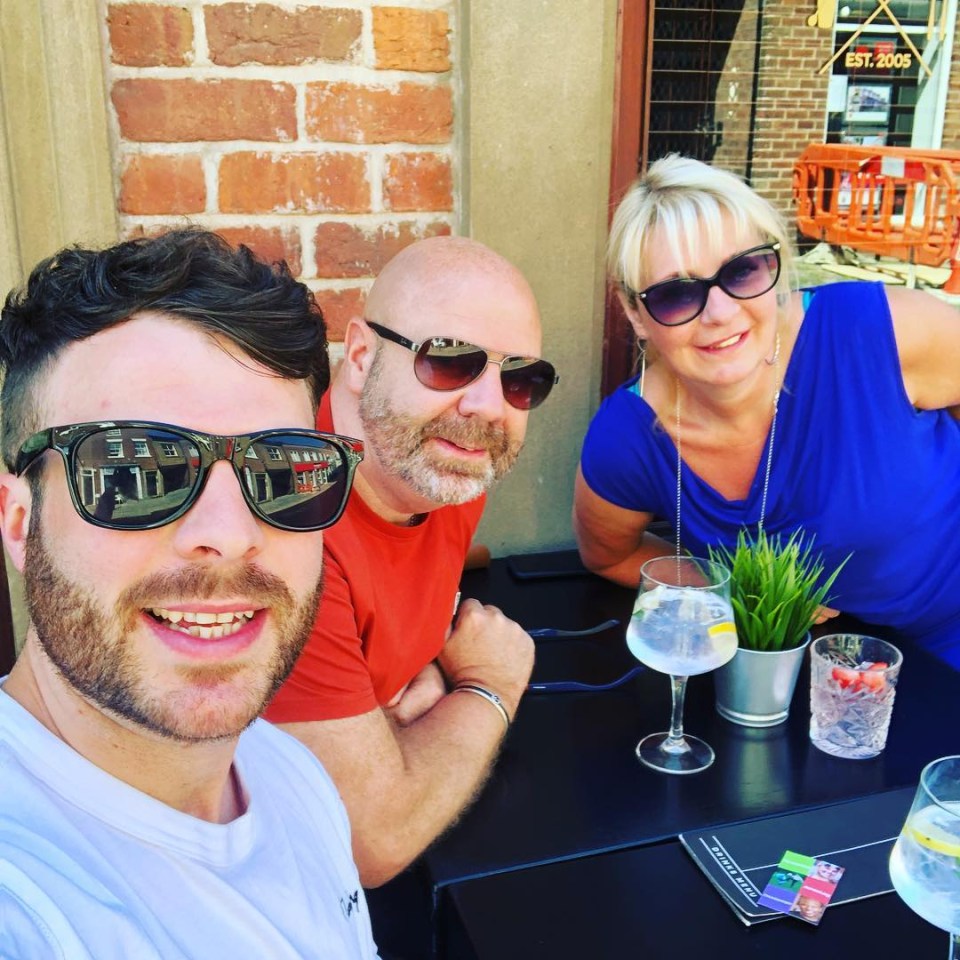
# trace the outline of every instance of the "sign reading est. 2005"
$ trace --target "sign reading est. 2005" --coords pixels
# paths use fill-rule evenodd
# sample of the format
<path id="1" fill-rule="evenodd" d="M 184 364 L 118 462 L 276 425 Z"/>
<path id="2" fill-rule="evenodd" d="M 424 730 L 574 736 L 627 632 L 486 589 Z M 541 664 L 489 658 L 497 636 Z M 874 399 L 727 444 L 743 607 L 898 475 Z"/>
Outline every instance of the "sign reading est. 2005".
<path id="1" fill-rule="evenodd" d="M 929 79 L 933 76 L 931 68 L 924 60 L 909 34 L 900 23 L 890 4 L 893 0 L 876 0 L 877 6 L 818 70 L 819 75 L 827 72 L 840 57 L 844 58 L 844 66 L 849 69 L 907 69 L 913 66 L 914 59 Z M 899 52 L 894 49 L 894 43 L 887 41 L 877 43 L 872 51 L 862 46 L 851 49 L 863 32 L 881 15 L 892 24 L 908 51 Z M 939 33 L 940 42 L 944 41 L 947 33 L 949 0 L 928 0 L 929 5 L 926 35 L 929 40 Z M 837 14 L 837 0 L 815 0 L 816 10 L 807 17 L 808 26 L 820 29 L 833 29 Z"/>
<path id="2" fill-rule="evenodd" d="M 897 69 L 909 69 L 913 63 L 913 58 L 911 53 L 907 51 L 896 51 L 892 42 L 877 43 L 872 50 L 862 47 L 846 52 L 844 59 L 844 66 L 848 69 L 874 69 L 878 70 Z"/>

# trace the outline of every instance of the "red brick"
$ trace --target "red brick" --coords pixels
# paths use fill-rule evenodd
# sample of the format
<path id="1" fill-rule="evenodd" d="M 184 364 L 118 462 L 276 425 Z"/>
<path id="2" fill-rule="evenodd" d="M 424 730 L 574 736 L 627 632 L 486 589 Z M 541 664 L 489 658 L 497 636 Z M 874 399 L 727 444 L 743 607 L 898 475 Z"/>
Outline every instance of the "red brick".
<path id="1" fill-rule="evenodd" d="M 445 143 L 451 139 L 453 115 L 450 85 L 428 85 L 406 82 L 398 84 L 395 88 L 371 87 L 344 82 L 320 82 L 307 85 L 306 108 L 306 133 L 312 139 L 337 142 L 382 143 L 401 141 L 416 143 Z"/>
<path id="2" fill-rule="evenodd" d="M 302 271 L 302 252 L 299 231 L 295 229 L 270 228 L 257 226 L 220 228 L 215 231 L 233 246 L 245 245 L 260 259 L 271 264 L 282 260 L 286 262 L 293 276 L 299 276 Z"/>
<path id="3" fill-rule="evenodd" d="M 449 157 L 428 153 L 405 153 L 389 156 L 386 160 L 383 179 L 383 195 L 386 208 L 394 211 L 451 210 L 453 206 L 452 170 Z"/>
<path id="4" fill-rule="evenodd" d="M 116 64 L 139 67 L 160 66 L 182 66 L 191 63 L 193 58 L 193 26 L 190 11 L 182 7 L 135 4 L 110 4 L 107 14 L 111 59 Z"/>
<path id="5" fill-rule="evenodd" d="M 219 207 L 222 212 L 237 213 L 270 213 L 365 212 L 370 210 L 370 190 L 365 157 L 356 154 L 334 153 L 271 154 L 250 152 L 225 154 L 220 163 Z"/>
<path id="6" fill-rule="evenodd" d="M 119 206 L 121 212 L 136 215 L 167 214 L 188 214 L 204 212 L 206 201 L 206 191 L 201 158 L 196 155 L 144 155 L 131 156 L 126 162 L 121 175 Z"/>
<path id="7" fill-rule="evenodd" d="M 450 225 L 437 220 L 424 226 L 410 221 L 368 229 L 344 222 L 322 223 L 317 229 L 315 239 L 317 276 L 327 278 L 339 278 L 376 276 L 388 260 L 405 247 L 422 238 L 450 234 Z"/>
<path id="8" fill-rule="evenodd" d="M 447 13 L 443 11 L 418 10 L 402 7 L 373 7 L 373 36 L 377 68 L 430 72 L 444 72 L 450 69 L 449 23 Z"/>
<path id="9" fill-rule="evenodd" d="M 359 288 L 349 288 L 342 290 L 335 290 L 323 289 L 315 291 L 315 297 L 322 310 L 327 327 L 328 341 L 342 341 L 347 323 L 352 318 L 362 317 L 365 304 L 365 291 Z"/>
<path id="10" fill-rule="evenodd" d="M 302 6 L 289 11 L 269 4 L 227 3 L 204 8 L 208 45 L 211 59 L 217 64 L 235 66 L 244 63 L 287 65 L 319 60 L 336 61 L 353 60 L 358 51 L 362 27 L 362 11 L 326 7 Z"/>
<path id="11" fill-rule="evenodd" d="M 259 80 L 121 79 L 114 84 L 111 97 L 118 116 L 121 136 L 129 140 L 161 142 L 194 141 L 219 141 L 237 139 L 269 141 L 289 141 L 296 137 L 295 91 L 292 85 Z"/>

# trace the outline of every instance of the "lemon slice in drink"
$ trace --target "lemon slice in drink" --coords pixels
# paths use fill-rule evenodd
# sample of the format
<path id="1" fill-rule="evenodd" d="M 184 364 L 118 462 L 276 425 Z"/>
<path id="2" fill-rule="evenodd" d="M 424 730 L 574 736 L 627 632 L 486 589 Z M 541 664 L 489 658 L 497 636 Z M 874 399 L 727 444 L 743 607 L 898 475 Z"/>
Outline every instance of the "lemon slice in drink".
<path id="1" fill-rule="evenodd" d="M 661 595 L 664 587 L 658 586 L 649 591 L 643 591 L 639 593 L 636 599 L 633 610 L 633 615 L 635 616 L 643 612 L 647 612 L 655 610 L 659 607 L 661 600 Z"/>
<path id="2" fill-rule="evenodd" d="M 909 819 L 904 829 L 905 833 L 919 845 L 941 854 L 960 859 L 960 834 L 949 831 L 937 822 L 937 818 L 947 816 L 939 807 L 932 805 L 921 810 Z M 960 809 L 954 812 L 960 813 Z"/>

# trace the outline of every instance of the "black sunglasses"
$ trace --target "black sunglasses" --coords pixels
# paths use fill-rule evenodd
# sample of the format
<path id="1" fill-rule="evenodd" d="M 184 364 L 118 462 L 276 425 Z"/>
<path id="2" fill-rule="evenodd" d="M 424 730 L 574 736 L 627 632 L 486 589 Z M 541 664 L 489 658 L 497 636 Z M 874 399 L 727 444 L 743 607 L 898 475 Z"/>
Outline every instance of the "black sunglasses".
<path id="1" fill-rule="evenodd" d="M 414 371 L 419 382 L 428 388 L 440 391 L 450 391 L 464 388 L 479 378 L 489 363 L 499 365 L 504 399 L 514 407 L 521 410 L 533 409 L 543 402 L 559 379 L 553 365 L 543 359 L 519 356 L 504 356 L 498 360 L 493 358 L 487 350 L 468 342 L 449 337 L 431 337 L 421 343 L 416 343 L 380 324 L 366 319 L 367 325 L 381 337 L 415 352 Z"/>
<path id="2" fill-rule="evenodd" d="M 147 530 L 171 523 L 186 513 L 199 497 L 211 467 L 219 460 L 230 460 L 251 513 L 268 524 L 285 531 L 319 531 L 337 522 L 346 505 L 356 468 L 363 458 L 362 442 L 349 438 L 300 429 L 273 429 L 247 435 L 217 436 L 161 423 L 119 420 L 76 424 L 49 428 L 32 435 L 20 449 L 14 471 L 20 476 L 48 450 L 57 450 L 64 460 L 71 498 L 78 515 L 93 525 L 116 530 Z"/>
<path id="3" fill-rule="evenodd" d="M 736 255 L 723 263 L 715 275 L 709 278 L 689 277 L 674 278 L 657 283 L 640 292 L 634 291 L 624 284 L 624 290 L 633 303 L 641 301 L 649 314 L 657 323 L 667 326 L 682 325 L 695 319 L 705 308 L 710 289 L 716 286 L 735 299 L 745 300 L 760 296 L 773 288 L 779 279 L 781 266 L 779 241 L 751 248 Z"/>

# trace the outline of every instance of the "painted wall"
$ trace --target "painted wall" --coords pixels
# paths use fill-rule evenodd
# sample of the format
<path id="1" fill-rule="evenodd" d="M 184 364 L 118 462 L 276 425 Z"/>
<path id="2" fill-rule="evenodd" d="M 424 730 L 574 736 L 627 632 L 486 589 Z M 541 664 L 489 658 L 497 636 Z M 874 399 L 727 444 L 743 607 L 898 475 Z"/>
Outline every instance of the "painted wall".
<path id="1" fill-rule="evenodd" d="M 0 270 L 4 294 L 19 276 L 21 267 L 28 271 L 39 259 L 70 243 L 111 243 L 116 237 L 116 220 L 106 120 L 99 24 L 88 0 L 4 0 L 0 5 L 0 90 L 2 98 L 2 127 L 0 131 L 0 197 L 5 205 L 0 220 L 0 242 L 5 258 Z"/>
<path id="2" fill-rule="evenodd" d="M 530 415 L 527 445 L 515 469 L 492 494 L 478 536 L 496 555 L 543 550 L 573 545 L 570 517 L 573 479 L 583 435 L 599 398 L 604 278 L 600 267 L 607 226 L 616 0 L 548 0 L 524 4 L 513 0 L 464 0 L 461 8 L 463 100 L 463 195 L 464 231 L 500 251 L 520 267 L 534 286 L 544 321 L 544 355 L 556 364 L 562 380 L 548 400 Z"/>
<path id="3" fill-rule="evenodd" d="M 117 228 L 106 118 L 99 21 L 90 0 L 1 0 L 0 5 L 0 297 L 23 279 L 23 274 L 42 258 L 71 243 L 107 244 L 116 240 Z M 22 642 L 27 622 L 21 579 L 8 563 L 16 637 Z"/>

